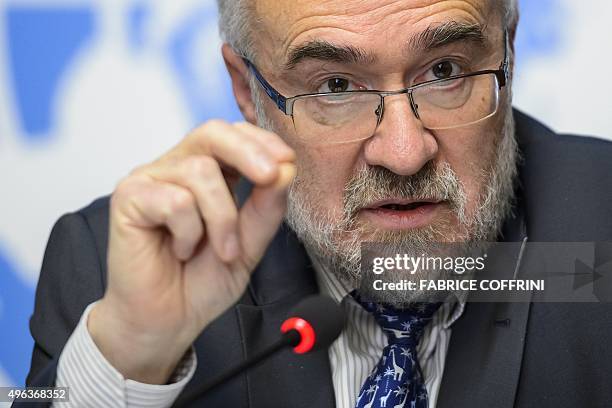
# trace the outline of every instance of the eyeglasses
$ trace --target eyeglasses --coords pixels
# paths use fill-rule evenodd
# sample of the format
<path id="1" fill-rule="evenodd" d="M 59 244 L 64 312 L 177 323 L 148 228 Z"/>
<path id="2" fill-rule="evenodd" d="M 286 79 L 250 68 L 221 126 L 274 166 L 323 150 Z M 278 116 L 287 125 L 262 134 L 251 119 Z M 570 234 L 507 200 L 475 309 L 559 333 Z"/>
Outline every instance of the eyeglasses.
<path id="1" fill-rule="evenodd" d="M 248 59 L 244 58 L 245 63 L 270 98 L 283 113 L 291 117 L 297 134 L 306 144 L 334 144 L 351 142 L 366 139 L 372 136 L 383 119 L 385 97 L 393 95 L 406 94 L 413 113 L 425 128 L 432 130 L 450 129 L 473 125 L 493 116 L 498 111 L 500 90 L 506 85 L 509 77 L 508 35 L 504 32 L 504 58 L 498 70 L 484 70 L 427 81 L 396 91 L 360 90 L 303 94 L 286 98 L 270 85 L 253 64 Z"/>

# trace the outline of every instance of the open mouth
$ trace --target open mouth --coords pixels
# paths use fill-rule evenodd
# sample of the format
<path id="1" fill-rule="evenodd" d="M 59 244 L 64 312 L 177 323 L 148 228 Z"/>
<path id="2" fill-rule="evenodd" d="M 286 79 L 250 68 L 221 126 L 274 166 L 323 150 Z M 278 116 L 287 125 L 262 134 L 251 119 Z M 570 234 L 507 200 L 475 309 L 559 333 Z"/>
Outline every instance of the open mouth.
<path id="1" fill-rule="evenodd" d="M 401 229 L 421 227 L 430 223 L 434 218 L 439 209 L 445 204 L 445 201 L 431 199 L 415 201 L 411 200 L 391 199 L 374 203 L 363 209 L 361 214 L 379 227 L 387 229 Z"/>

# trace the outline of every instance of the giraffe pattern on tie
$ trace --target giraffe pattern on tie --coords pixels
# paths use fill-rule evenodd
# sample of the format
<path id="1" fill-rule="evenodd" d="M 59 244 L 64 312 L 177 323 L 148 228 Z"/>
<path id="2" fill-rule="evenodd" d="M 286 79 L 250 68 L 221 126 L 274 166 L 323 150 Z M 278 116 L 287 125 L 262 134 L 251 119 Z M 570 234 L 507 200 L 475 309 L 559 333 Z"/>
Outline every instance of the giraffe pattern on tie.
<path id="1" fill-rule="evenodd" d="M 394 372 L 393 379 L 396 381 L 401 381 L 401 379 L 404 374 L 404 369 L 398 365 L 397 365 L 395 357 L 395 349 L 392 349 L 390 352 L 392 356 L 393 372 Z"/>
<path id="2" fill-rule="evenodd" d="M 375 385 L 373 395 L 370 401 L 365 406 L 364 404 L 364 408 L 372 408 L 374 401 L 375 403 L 376 394 L 379 388 L 378 385 Z M 367 391 L 366 392 L 367 394 Z"/>
<path id="3" fill-rule="evenodd" d="M 394 335 L 396 339 L 407 338 L 411 337 L 410 336 L 409 332 L 407 331 L 395 329 L 387 328 L 384 329 L 384 331 L 390 332 Z"/>
<path id="4" fill-rule="evenodd" d="M 386 395 L 380 397 L 380 399 L 379 403 L 381 408 L 385 408 L 387 403 L 387 401 L 392 391 L 393 390 L 389 389 Z"/>
<path id="5" fill-rule="evenodd" d="M 441 303 L 417 303 L 409 305 L 406 309 L 397 309 L 390 305 L 384 305 L 361 301 L 358 295 L 353 294 L 358 303 L 365 309 L 372 314 L 386 335 L 388 343 L 384 348 L 379 361 L 370 374 L 365 380 L 355 406 L 357 408 L 386 408 L 392 406 L 396 408 L 428 408 L 427 390 L 423 378 L 417 356 L 417 347 L 425 327 L 430 321 Z M 376 397 L 379 391 L 381 396 Z"/>
<path id="6" fill-rule="evenodd" d="M 408 397 L 408 392 L 406 392 L 402 401 L 401 401 L 396 405 L 392 408 L 404 408 L 404 406 Z"/>

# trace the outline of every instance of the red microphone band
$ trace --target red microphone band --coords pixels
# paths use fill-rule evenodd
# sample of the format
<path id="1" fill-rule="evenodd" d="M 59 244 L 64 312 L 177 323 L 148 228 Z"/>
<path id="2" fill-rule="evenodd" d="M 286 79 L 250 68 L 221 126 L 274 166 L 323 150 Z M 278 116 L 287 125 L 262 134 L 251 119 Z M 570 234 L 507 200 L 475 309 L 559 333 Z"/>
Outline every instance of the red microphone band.
<path id="1" fill-rule="evenodd" d="M 284 321 L 281 327 L 281 332 L 285 333 L 291 330 L 296 330 L 300 335 L 301 339 L 299 344 L 293 348 L 294 352 L 298 354 L 302 354 L 306 353 L 312 349 L 315 343 L 315 332 L 312 326 L 305 320 L 301 318 L 297 317 L 293 317 Z"/>

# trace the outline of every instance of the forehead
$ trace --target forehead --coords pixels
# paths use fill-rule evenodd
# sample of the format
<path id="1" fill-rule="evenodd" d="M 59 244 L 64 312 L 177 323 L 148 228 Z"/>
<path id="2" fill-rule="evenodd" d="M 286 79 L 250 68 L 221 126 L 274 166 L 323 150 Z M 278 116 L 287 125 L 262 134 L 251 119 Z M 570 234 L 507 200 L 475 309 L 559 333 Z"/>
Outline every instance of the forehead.
<path id="1" fill-rule="evenodd" d="M 387 48 L 399 41 L 404 41 L 413 34 L 423 30 L 429 26 L 451 21 L 488 26 L 498 8 L 494 5 L 501 2 L 497 0 L 402 0 L 398 1 L 384 0 L 297 0 L 293 1 L 275 0 L 255 0 L 255 12 L 259 30 L 265 40 L 258 45 L 264 52 L 277 58 L 285 57 L 290 49 L 306 41 L 317 39 L 328 41 L 350 42 L 365 48 L 374 49 L 378 47 Z"/>

